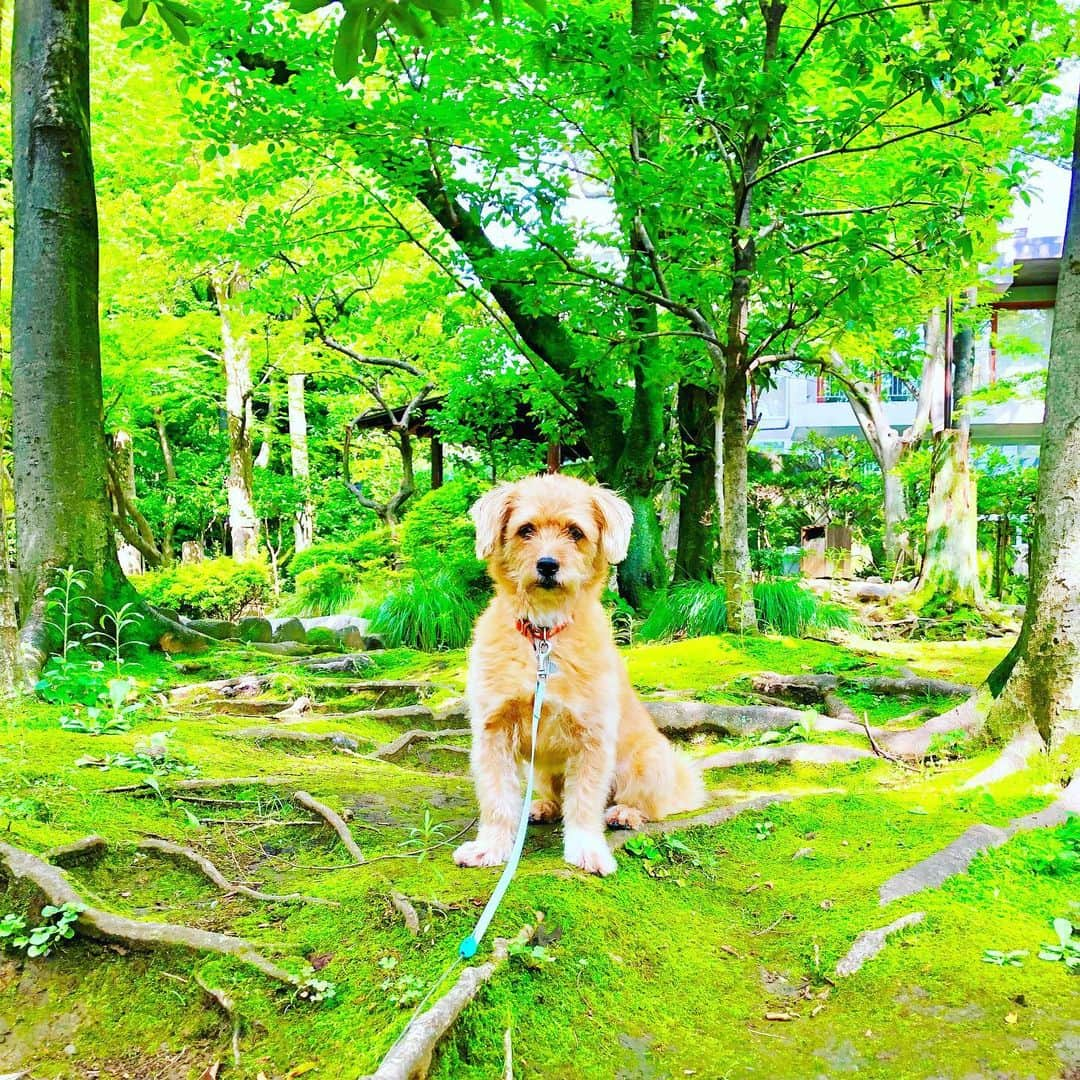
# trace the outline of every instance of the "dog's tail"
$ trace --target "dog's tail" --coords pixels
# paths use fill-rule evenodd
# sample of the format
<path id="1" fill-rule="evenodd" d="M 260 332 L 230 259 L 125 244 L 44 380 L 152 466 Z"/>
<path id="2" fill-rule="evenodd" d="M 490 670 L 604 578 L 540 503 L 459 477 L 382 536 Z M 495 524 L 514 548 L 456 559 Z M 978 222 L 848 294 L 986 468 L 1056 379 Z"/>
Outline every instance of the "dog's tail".
<path id="1" fill-rule="evenodd" d="M 672 747 L 671 752 L 673 756 L 671 807 L 667 813 L 679 813 L 697 809 L 704 805 L 707 795 L 702 771 L 694 761 L 680 751 Z"/>

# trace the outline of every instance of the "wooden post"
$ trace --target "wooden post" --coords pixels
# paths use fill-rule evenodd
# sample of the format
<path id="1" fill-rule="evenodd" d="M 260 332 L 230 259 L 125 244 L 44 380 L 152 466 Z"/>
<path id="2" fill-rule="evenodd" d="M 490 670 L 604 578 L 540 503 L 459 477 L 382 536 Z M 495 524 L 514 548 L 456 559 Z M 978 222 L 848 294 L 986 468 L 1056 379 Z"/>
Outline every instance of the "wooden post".
<path id="1" fill-rule="evenodd" d="M 547 450 L 547 473 L 552 474 L 560 472 L 561 464 L 561 445 L 557 442 L 549 442 Z"/>

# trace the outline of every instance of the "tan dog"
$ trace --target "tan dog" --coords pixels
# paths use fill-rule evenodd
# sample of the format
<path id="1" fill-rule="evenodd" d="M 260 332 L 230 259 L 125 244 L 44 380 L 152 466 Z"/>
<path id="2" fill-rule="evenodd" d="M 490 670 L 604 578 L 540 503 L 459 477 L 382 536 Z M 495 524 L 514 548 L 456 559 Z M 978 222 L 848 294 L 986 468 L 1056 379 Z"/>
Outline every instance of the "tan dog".
<path id="1" fill-rule="evenodd" d="M 563 475 L 536 476 L 488 491 L 473 507 L 477 556 L 486 561 L 497 592 L 476 625 L 467 679 L 472 733 L 471 763 L 481 812 L 477 839 L 459 846 L 453 857 L 460 866 L 502 865 L 509 856 L 521 810 L 521 767 L 529 758 L 536 661 L 530 635 L 542 628 L 549 629 L 555 671 L 549 679 L 536 750 L 536 799 L 532 806 L 532 820 L 564 819 L 564 856 L 569 863 L 603 876 L 614 872 L 617 865 L 604 839 L 604 823 L 636 829 L 647 820 L 699 807 L 705 799 L 701 775 L 660 733 L 634 693 L 612 639 L 609 621 L 599 601 L 612 564 L 626 558 L 633 518 L 629 505 L 610 491 Z"/>

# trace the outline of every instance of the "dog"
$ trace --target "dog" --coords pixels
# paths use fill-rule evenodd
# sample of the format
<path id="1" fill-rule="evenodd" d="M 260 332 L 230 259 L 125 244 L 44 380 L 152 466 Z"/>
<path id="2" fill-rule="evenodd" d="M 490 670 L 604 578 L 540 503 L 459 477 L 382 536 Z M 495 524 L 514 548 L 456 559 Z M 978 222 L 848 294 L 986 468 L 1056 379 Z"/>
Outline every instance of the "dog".
<path id="1" fill-rule="evenodd" d="M 631 688 L 626 668 L 614 645 L 609 620 L 600 601 L 612 565 L 626 558 L 634 516 L 629 505 L 612 491 L 560 474 L 532 477 L 488 491 L 472 508 L 478 558 L 485 560 L 496 592 L 475 626 L 466 686 L 472 737 L 471 764 L 480 811 L 478 836 L 457 848 L 453 857 L 459 866 L 488 867 L 503 864 L 510 855 L 521 811 L 521 771 L 531 751 L 531 719 L 537 667 L 532 639 L 547 635 L 555 668 L 548 680 L 535 754 L 535 797 L 530 816 L 533 821 L 563 820 L 565 861 L 603 877 L 616 871 L 616 862 L 605 841 L 604 826 L 639 829 L 647 820 L 697 808 L 705 801 L 701 773 L 667 741 Z"/>

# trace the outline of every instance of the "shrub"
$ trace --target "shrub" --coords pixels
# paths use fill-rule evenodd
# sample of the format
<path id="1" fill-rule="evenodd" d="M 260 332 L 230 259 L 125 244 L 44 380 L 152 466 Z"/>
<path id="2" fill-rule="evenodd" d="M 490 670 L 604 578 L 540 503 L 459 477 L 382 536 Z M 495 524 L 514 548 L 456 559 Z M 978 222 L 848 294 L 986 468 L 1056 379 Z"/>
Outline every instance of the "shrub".
<path id="1" fill-rule="evenodd" d="M 331 561 L 303 570 L 296 576 L 296 594 L 286 598 L 279 608 L 279 614 L 304 617 L 328 615 L 349 611 L 363 604 L 364 594 L 358 589 L 359 571 L 353 566 Z"/>
<path id="2" fill-rule="evenodd" d="M 669 639 L 680 636 L 691 637 L 719 634 L 726 630 L 726 602 L 722 586 L 707 582 L 687 582 L 675 586 L 660 596 L 640 629 L 640 637 L 645 640 Z M 778 579 L 756 583 L 753 589 L 758 625 L 761 630 L 795 637 L 803 635 L 812 629 L 848 628 L 853 624 L 850 614 L 841 606 L 823 601 L 795 580 Z"/>
<path id="3" fill-rule="evenodd" d="M 473 479 L 464 478 L 451 481 L 419 498 L 404 520 L 401 529 L 401 554 L 405 565 L 423 575 L 431 576 L 441 572 L 456 574 L 469 595 L 486 596 L 488 585 L 484 564 L 475 557 L 475 530 L 467 511 L 483 491 Z"/>
<path id="4" fill-rule="evenodd" d="M 473 623 L 480 609 L 480 602 L 468 592 L 462 578 L 453 570 L 444 570 L 433 574 L 417 573 L 409 575 L 370 612 L 370 629 L 373 634 L 381 636 L 388 647 L 406 647 L 428 651 L 462 648 L 468 643 Z"/>
<path id="5" fill-rule="evenodd" d="M 394 559 L 395 553 L 393 540 L 388 530 L 378 529 L 363 534 L 350 541 L 338 542 L 321 542 L 293 555 L 288 564 L 287 573 L 297 580 L 304 572 L 329 564 L 337 564 L 351 567 L 357 571 L 389 568 Z"/>
<path id="6" fill-rule="evenodd" d="M 226 556 L 194 563 L 180 564 L 171 568 L 139 575 L 132 582 L 149 604 L 174 610 L 185 616 L 195 618 L 215 618 L 232 620 L 249 610 L 261 609 L 271 594 L 271 580 L 268 566 L 262 561 L 238 562 Z"/>

